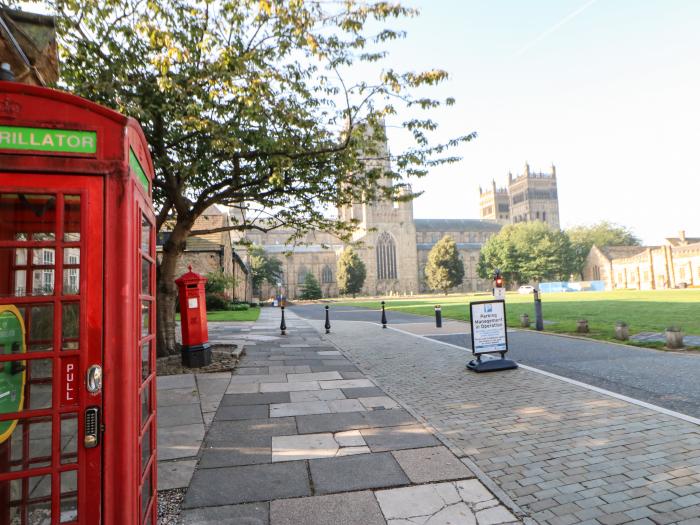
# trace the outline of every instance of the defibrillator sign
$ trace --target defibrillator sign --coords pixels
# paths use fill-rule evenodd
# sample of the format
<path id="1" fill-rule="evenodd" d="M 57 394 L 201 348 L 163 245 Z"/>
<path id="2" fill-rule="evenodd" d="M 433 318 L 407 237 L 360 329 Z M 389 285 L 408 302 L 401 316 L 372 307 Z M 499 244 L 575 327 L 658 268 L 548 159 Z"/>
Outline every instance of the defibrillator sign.
<path id="1" fill-rule="evenodd" d="M 470 309 L 472 349 L 474 354 L 493 353 L 504 353 L 508 351 L 507 342 L 506 317 L 505 312 L 505 304 L 503 300 L 492 300 L 488 301 L 470 302 Z"/>
<path id="2" fill-rule="evenodd" d="M 26 362 L 22 360 L 0 361 L 0 415 L 15 413 L 22 410 L 24 401 L 24 389 L 26 377 Z M 26 354 L 24 324 L 20 312 L 14 305 L 0 305 L 0 355 L 7 356 L 17 356 Z M 0 421 L 0 443 L 4 442 L 10 438 L 17 424 L 17 419 Z"/>

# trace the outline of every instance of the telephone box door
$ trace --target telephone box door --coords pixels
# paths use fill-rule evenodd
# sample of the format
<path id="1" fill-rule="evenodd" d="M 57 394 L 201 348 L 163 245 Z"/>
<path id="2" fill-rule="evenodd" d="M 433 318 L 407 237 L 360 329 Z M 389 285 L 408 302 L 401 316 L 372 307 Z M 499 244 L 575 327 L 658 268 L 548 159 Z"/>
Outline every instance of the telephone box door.
<path id="1" fill-rule="evenodd" d="M 0 173 L 0 353 L 0 525 L 98 524 L 101 519 L 101 487 L 102 407 L 101 374 L 102 359 L 103 181 L 101 177 Z"/>

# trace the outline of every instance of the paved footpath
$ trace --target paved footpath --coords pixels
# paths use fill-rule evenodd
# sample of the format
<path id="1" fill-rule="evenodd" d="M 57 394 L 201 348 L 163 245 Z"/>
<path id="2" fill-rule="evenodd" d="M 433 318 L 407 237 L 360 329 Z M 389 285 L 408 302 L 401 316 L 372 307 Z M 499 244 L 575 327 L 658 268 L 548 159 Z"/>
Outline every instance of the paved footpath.
<path id="1" fill-rule="evenodd" d="M 695 424 L 524 369 L 477 375 L 466 371 L 467 352 L 438 342 L 368 323 L 345 321 L 335 321 L 330 336 L 325 336 L 381 388 L 436 431 L 477 475 L 483 473 L 497 484 L 527 516 L 539 523 L 554 525 L 581 524 L 700 524 L 700 427 Z"/>
<path id="2" fill-rule="evenodd" d="M 235 336 L 246 341 L 246 354 L 222 392 L 219 384 L 215 387 L 217 411 L 203 422 L 208 424 L 202 447 L 195 456 L 196 467 L 185 496 L 181 517 L 186 524 L 359 525 L 487 525 L 520 522 L 474 475 L 472 471 L 421 423 L 380 388 L 304 320 L 288 315 L 288 336 L 279 335 L 279 309 L 263 309 L 259 322 Z M 161 390 L 176 386 L 177 380 L 162 383 Z M 197 376 L 197 387 L 206 384 L 206 376 Z M 192 456 L 190 448 L 182 454 Z M 178 394 L 171 392 L 173 403 Z"/>
<path id="3" fill-rule="evenodd" d="M 700 376 L 700 352 L 677 353 L 647 349 L 580 338 L 575 338 L 527 330 L 509 330 L 510 358 L 520 363 L 656 405 L 700 419 L 700 388 L 697 381 Z M 387 313 L 389 325 L 399 329 L 463 347 L 470 346 L 469 323 L 447 320 L 440 329 L 435 328 L 432 318 L 391 311 Z M 379 311 L 360 308 L 331 306 L 331 320 L 379 322 Z M 322 319 L 324 309 L 319 304 L 293 306 L 294 312 L 307 319 Z"/>

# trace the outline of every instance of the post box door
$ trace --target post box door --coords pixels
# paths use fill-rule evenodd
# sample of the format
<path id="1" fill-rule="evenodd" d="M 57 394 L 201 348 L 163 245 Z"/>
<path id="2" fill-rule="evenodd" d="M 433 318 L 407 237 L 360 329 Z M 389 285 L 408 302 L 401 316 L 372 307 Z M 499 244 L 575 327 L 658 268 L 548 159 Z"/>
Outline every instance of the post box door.
<path id="1" fill-rule="evenodd" d="M 0 174 L 0 398 L 13 401 L 0 404 L 0 525 L 94 524 L 101 522 L 101 490 L 102 398 L 101 385 L 102 347 L 103 181 L 100 177 Z M 23 321 L 16 320 L 15 311 Z"/>

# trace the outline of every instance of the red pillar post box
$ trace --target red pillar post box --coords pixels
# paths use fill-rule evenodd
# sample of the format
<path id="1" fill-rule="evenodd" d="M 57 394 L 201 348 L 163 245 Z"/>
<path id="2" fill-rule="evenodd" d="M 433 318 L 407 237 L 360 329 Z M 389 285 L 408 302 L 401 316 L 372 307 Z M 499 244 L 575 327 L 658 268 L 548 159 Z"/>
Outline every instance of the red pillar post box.
<path id="1" fill-rule="evenodd" d="M 54 90 L 0 80 L 0 524 L 155 525 L 157 516 L 156 494 L 155 263 L 155 218 L 152 201 L 153 167 L 145 138 L 138 122 L 87 100 Z"/>
<path id="2" fill-rule="evenodd" d="M 208 339 L 208 328 L 206 314 L 206 304 L 205 285 L 207 279 L 192 271 L 192 267 L 188 266 L 189 271 L 178 278 L 175 282 L 178 287 L 181 320 L 182 342 L 182 362 L 184 366 L 195 368 L 205 366 L 211 363 L 211 351 Z"/>

